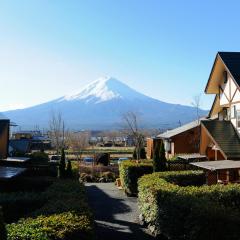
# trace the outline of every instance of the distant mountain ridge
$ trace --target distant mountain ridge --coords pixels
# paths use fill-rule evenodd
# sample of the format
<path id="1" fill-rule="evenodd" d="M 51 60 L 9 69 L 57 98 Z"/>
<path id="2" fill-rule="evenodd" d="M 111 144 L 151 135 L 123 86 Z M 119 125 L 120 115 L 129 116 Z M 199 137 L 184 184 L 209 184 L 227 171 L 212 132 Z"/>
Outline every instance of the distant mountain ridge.
<path id="1" fill-rule="evenodd" d="M 130 111 L 136 112 L 139 116 L 140 122 L 142 127 L 151 128 L 170 128 L 179 126 L 179 120 L 182 124 L 196 119 L 196 111 L 193 107 L 176 104 L 172 104 L 163 102 L 140 93 L 118 80 L 111 77 L 103 77 L 92 82 L 82 89 L 74 94 L 66 95 L 54 100 L 28 108 L 4 112 L 4 115 L 11 119 L 23 128 L 32 128 L 37 125 L 44 128 L 48 127 L 50 116 L 52 111 L 61 112 L 67 125 L 71 129 L 86 129 L 97 130 L 121 128 L 122 124 L 122 115 L 127 112 Z M 207 111 L 200 110 L 200 116 L 207 115 Z"/>

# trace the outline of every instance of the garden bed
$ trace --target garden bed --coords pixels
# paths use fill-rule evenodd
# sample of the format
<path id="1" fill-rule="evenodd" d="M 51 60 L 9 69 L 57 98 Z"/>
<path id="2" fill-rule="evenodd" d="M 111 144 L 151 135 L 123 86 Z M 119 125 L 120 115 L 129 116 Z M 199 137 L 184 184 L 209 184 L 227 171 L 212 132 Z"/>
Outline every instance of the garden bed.
<path id="1" fill-rule="evenodd" d="M 81 163 L 79 166 L 80 179 L 84 182 L 114 182 L 119 176 L 119 169 L 118 164 L 106 166 L 100 165 L 91 165 L 93 164 L 88 165 Z"/>
<path id="2" fill-rule="evenodd" d="M 225 239 L 238 240 L 240 233 L 240 185 L 235 184 L 225 186 L 219 185 L 208 186 L 204 185 L 204 174 L 200 171 L 182 171 L 178 172 L 165 172 L 149 174 L 140 178 L 138 188 L 139 192 L 138 196 L 139 206 L 142 218 L 155 235 L 162 234 L 170 239 L 179 240 L 183 239 L 186 240 Z"/>

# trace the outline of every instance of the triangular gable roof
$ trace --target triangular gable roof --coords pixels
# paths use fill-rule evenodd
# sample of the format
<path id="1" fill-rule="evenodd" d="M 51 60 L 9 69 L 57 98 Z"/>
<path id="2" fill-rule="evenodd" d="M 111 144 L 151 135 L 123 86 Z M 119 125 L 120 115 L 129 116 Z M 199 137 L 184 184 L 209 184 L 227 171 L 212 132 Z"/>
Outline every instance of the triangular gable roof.
<path id="1" fill-rule="evenodd" d="M 213 76 L 214 72 L 216 68 L 217 63 L 219 63 L 219 60 L 224 67 L 232 77 L 235 82 L 238 86 L 239 88 L 240 84 L 240 52 L 218 52 L 215 59 L 207 84 L 205 89 L 205 93 L 208 93 L 208 89 Z M 210 91 L 210 93 L 214 93 L 212 92 Z"/>
<path id="2" fill-rule="evenodd" d="M 177 135 L 194 128 L 198 126 L 200 126 L 200 120 L 196 120 L 191 122 L 174 129 L 170 130 L 167 131 L 157 136 L 157 138 L 161 138 L 163 139 L 170 138 Z"/>
<path id="3" fill-rule="evenodd" d="M 228 69 L 231 74 L 239 86 L 240 86 L 240 52 L 220 52 L 218 53 Z"/>

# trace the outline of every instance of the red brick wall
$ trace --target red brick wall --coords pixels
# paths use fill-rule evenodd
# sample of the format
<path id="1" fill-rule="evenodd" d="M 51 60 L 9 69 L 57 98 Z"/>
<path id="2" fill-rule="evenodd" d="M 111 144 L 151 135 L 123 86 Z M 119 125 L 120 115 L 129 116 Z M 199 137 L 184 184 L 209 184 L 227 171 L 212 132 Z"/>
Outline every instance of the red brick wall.
<path id="1" fill-rule="evenodd" d="M 160 139 L 152 138 L 148 138 L 147 141 L 147 157 L 148 159 L 152 159 L 153 155 L 153 151 L 157 143 L 161 143 L 162 140 Z"/>

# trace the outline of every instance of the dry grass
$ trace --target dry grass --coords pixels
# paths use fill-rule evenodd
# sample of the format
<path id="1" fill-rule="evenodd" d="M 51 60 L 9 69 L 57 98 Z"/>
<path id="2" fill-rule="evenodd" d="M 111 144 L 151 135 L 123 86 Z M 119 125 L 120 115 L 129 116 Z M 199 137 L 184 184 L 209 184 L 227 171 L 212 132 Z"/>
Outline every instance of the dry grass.
<path id="1" fill-rule="evenodd" d="M 110 172 L 114 173 L 117 178 L 119 175 L 119 171 L 118 164 L 110 165 L 111 166 L 94 165 L 86 165 L 82 163 L 80 163 L 79 166 L 79 172 L 81 173 L 85 173 L 94 176 L 98 176 L 102 175 L 102 173 L 106 172 Z"/>

